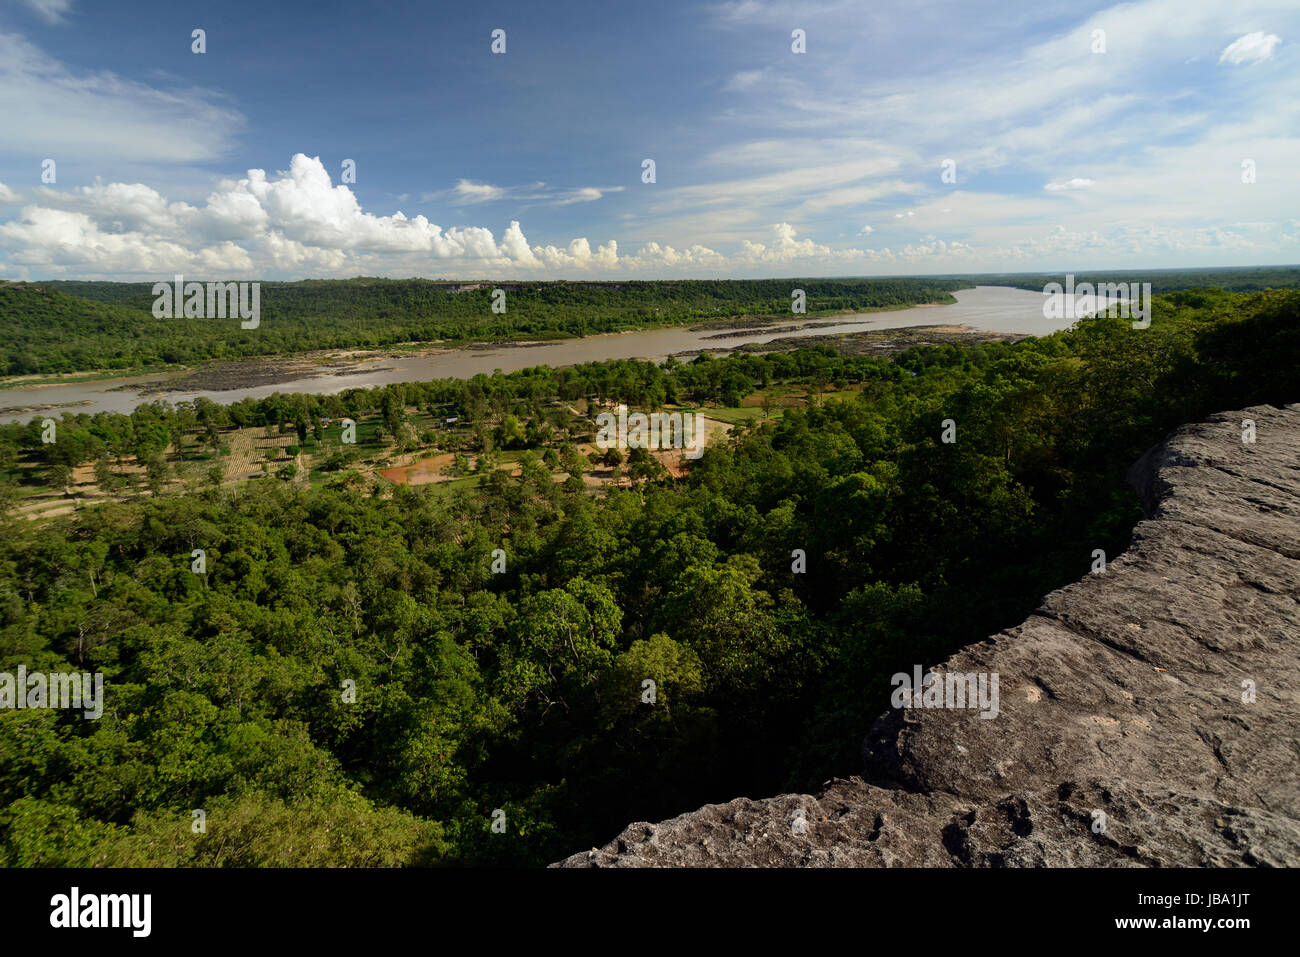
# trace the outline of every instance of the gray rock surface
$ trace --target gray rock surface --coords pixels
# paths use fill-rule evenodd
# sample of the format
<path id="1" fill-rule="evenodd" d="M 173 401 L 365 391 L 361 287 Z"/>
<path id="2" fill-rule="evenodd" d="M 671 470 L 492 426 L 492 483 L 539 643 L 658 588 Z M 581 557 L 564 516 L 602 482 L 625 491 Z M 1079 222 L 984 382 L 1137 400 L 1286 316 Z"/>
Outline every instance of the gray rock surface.
<path id="1" fill-rule="evenodd" d="M 962 651 L 931 671 L 998 673 L 999 714 L 983 720 L 976 709 L 894 708 L 877 720 L 863 744 L 864 776 L 830 781 L 818 795 L 793 794 L 707 806 L 658 824 L 633 823 L 607 846 L 574 855 L 554 866 L 1275 866 L 1300 864 L 1300 405 L 1223 413 L 1177 430 L 1135 464 L 1128 475 L 1148 511 L 1125 554 L 1112 559 L 1106 569 L 1048 595 L 1027 621 Z M 1256 443 L 1241 441 L 1245 418 L 1256 421 Z M 1253 682 L 1254 702 L 1243 701 L 1245 682 Z"/>

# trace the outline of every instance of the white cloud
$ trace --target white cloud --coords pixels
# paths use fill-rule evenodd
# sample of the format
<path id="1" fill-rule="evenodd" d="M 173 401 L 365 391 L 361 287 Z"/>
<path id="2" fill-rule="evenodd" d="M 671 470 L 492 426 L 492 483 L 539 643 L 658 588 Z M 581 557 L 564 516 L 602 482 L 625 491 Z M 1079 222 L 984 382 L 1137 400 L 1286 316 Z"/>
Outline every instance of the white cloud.
<path id="1" fill-rule="evenodd" d="M 901 155 L 885 155 L 878 147 L 840 142 L 824 148 L 815 148 L 797 141 L 750 143 L 749 148 L 723 150 L 705 157 L 704 166 L 722 168 L 730 173 L 739 167 L 769 167 L 768 171 L 726 180 L 712 180 L 664 190 L 662 199 L 653 204 L 657 211 L 666 212 L 707 207 L 752 206 L 756 203 L 783 201 L 791 202 L 822 197 L 831 189 L 850 186 L 864 180 L 896 172 L 902 164 Z M 845 202 L 864 201 L 888 191 L 888 184 L 876 184 L 856 198 L 841 197 Z M 855 157 L 845 160 L 845 154 Z"/>
<path id="2" fill-rule="evenodd" d="M 0 183 L 0 206 L 4 206 L 15 205 L 21 201 L 21 197 L 4 183 Z"/>
<path id="3" fill-rule="evenodd" d="M 197 210 L 185 203 L 169 203 L 155 190 L 142 184 L 111 183 L 107 185 L 98 182 L 94 186 L 74 188 L 70 191 L 62 191 L 46 186 L 38 187 L 34 192 L 42 207 L 79 211 L 108 226 L 115 232 L 149 231 L 174 235 L 192 223 Z"/>
<path id="4" fill-rule="evenodd" d="M 502 251 L 507 257 L 523 266 L 535 267 L 541 264 L 526 240 L 518 221 L 511 221 L 502 239 Z"/>
<path id="5" fill-rule="evenodd" d="M 810 194 L 798 208 L 799 214 L 806 214 L 824 210 L 833 210 L 865 205 L 882 198 L 905 198 L 924 191 L 919 184 L 899 179 L 879 180 L 873 184 L 835 188 L 828 188 L 822 191 Z"/>
<path id="6" fill-rule="evenodd" d="M 62 272 L 70 268 L 78 274 L 102 275 L 163 274 L 173 270 L 197 269 L 210 274 L 229 274 L 252 269 L 253 264 L 246 251 L 230 242 L 195 249 L 154 234 L 106 231 L 87 214 L 32 206 L 23 209 L 20 219 L 0 224 L 0 244 L 17 248 L 8 261 L 19 265 L 44 268 L 52 272 Z"/>
<path id="7" fill-rule="evenodd" d="M 741 71 L 732 75 L 723 87 L 725 91 L 742 92 L 754 88 L 764 77 L 767 71 L 761 69 L 757 70 Z"/>
<path id="8" fill-rule="evenodd" d="M 543 182 L 537 182 L 527 186 L 507 187 L 461 179 L 452 189 L 444 192 L 427 194 L 423 199 L 432 200 L 449 197 L 454 205 L 467 205 L 508 200 L 543 205 L 558 206 L 597 201 L 608 193 L 622 191 L 624 187 L 593 187 L 561 188 L 549 187 Z"/>
<path id="9" fill-rule="evenodd" d="M 9 249 L 9 265 L 43 268 L 54 274 L 101 275 L 152 275 L 186 270 L 203 275 L 262 274 L 271 270 L 302 274 L 345 271 L 361 263 L 427 275 L 439 260 L 460 263 L 459 269 L 606 271 L 619 267 L 618 242 L 611 240 L 594 248 L 584 236 L 562 246 L 529 244 L 518 221 L 511 221 L 498 245 L 490 229 L 479 226 L 445 229 L 421 215 L 410 217 L 399 211 L 385 217 L 363 210 L 348 185 L 333 184 L 320 159 L 295 154 L 288 170 L 271 175 L 256 168 L 240 179 L 223 181 L 202 206 L 170 201 L 145 184 L 101 183 L 65 191 L 47 187 L 37 189 L 36 203 L 26 206 L 17 218 L 0 225 L 0 248 Z M 704 261 L 703 247 L 681 253 L 667 247 L 648 251 L 646 261 Z"/>
<path id="10" fill-rule="evenodd" d="M 458 202 L 465 203 L 472 203 L 493 201 L 504 197 L 507 193 L 503 188 L 489 184 L 474 182 L 462 179 L 458 181 L 452 192 Z"/>
<path id="11" fill-rule="evenodd" d="M 1129 209 L 1121 198 L 1154 187 L 1142 168 L 1129 168 L 1127 156 L 1097 170 L 1097 187 L 1063 219 L 1060 200 L 1042 193 L 1025 197 L 954 189 L 893 216 L 923 231 L 944 231 L 901 246 L 870 249 L 832 247 L 785 219 L 758 231 L 756 206 L 733 218 L 731 209 L 684 217 L 690 229 L 717 235 L 716 223 L 726 223 L 726 245 L 633 235 L 626 254 L 617 239 L 530 243 L 516 218 L 497 238 L 488 226 L 443 228 L 422 215 L 380 214 L 363 209 L 349 185 L 333 183 L 319 159 L 296 154 L 285 172 L 250 171 L 242 178 L 223 181 L 200 203 L 176 202 L 142 183 L 100 183 L 72 189 L 37 187 L 17 217 L 0 224 L 0 272 L 89 278 L 166 277 L 178 271 L 211 278 L 395 275 L 511 277 L 729 275 L 819 275 L 990 270 L 1012 268 L 1095 268 L 1145 261 L 1160 254 L 1213 265 L 1234 254 L 1258 261 L 1282 248 L 1294 249 L 1296 226 L 1280 227 L 1270 214 L 1280 195 L 1237 185 L 1232 201 L 1187 212 L 1185 196 L 1204 180 L 1204 169 L 1221 164 L 1233 178 L 1240 133 L 1228 131 L 1218 158 L 1188 162 L 1179 151 L 1151 156 L 1170 180 L 1160 185 L 1169 204 Z M 1283 165 L 1294 142 L 1256 139 L 1264 169 Z M 1209 213 L 1219 217 L 1208 224 L 1187 218 Z M 857 235 L 871 236 L 873 228 L 863 225 Z"/>
<path id="12" fill-rule="evenodd" d="M 71 10 L 73 0 L 21 0 L 24 4 L 36 13 L 43 19 L 52 24 L 62 23 L 65 15 Z"/>
<path id="13" fill-rule="evenodd" d="M 1055 267 L 1032 256 L 1059 252 L 1027 240 L 1064 221 L 1070 235 L 1090 237 L 1085 248 L 1097 263 L 1156 264 L 1151 251 L 1177 249 L 1208 264 L 1226 264 L 1225 250 L 1246 248 L 1224 237 L 1240 234 L 1256 245 L 1252 261 L 1280 261 L 1295 255 L 1279 213 L 1300 205 L 1300 180 L 1283 174 L 1300 154 L 1300 109 L 1294 96 L 1294 60 L 1275 49 L 1300 15 L 1294 0 L 1138 0 L 1109 3 L 1081 15 L 1064 3 L 1051 3 L 1036 22 L 1023 11 L 1005 11 L 1026 41 L 1012 53 L 983 56 L 973 49 L 998 32 L 1013 33 L 1006 20 L 983 24 L 959 3 L 923 4 L 915 16 L 903 17 L 860 4 L 808 33 L 819 55 L 789 58 L 790 70 L 773 65 L 761 88 L 721 99 L 717 121 L 758 131 L 758 140 L 715 148 L 700 168 L 726 164 L 734 179 L 675 193 L 701 225 L 682 230 L 666 215 L 658 225 L 673 241 L 715 240 L 744 228 L 751 243 L 755 218 L 832 224 L 849 235 L 864 220 L 944 231 L 948 252 L 961 241 L 986 268 L 998 269 L 997 253 L 1011 251 L 1027 266 Z M 756 49 L 782 51 L 781 21 L 805 27 L 788 3 L 742 0 L 713 9 L 715 25 L 727 28 L 738 52 L 723 76 L 750 68 Z M 1273 29 L 1242 37 L 1224 52 L 1223 62 L 1280 61 L 1247 91 L 1188 65 L 1258 24 Z M 925 35 L 939 18 L 969 38 L 972 47 L 959 57 L 927 59 Z M 930 157 L 954 156 L 963 172 L 960 191 L 942 190 Z M 864 70 L 854 48 L 864 31 L 883 39 L 878 69 Z M 1248 156 L 1258 163 L 1259 181 L 1247 187 L 1240 182 L 1241 159 Z M 847 159 L 895 159 L 894 168 L 854 170 Z M 1111 41 L 1105 57 L 1092 54 L 1094 29 L 1104 29 Z M 1215 225 L 1249 219 L 1266 225 L 1253 233 Z M 850 142 L 845 129 L 872 130 L 873 139 Z M 708 214 L 729 225 L 726 232 L 708 227 Z M 866 31 L 863 23 L 872 19 L 885 29 Z"/>
<path id="14" fill-rule="evenodd" d="M 550 245 L 543 247 L 533 247 L 533 253 L 543 266 L 550 270 L 571 270 L 575 269 L 586 271 L 595 268 L 611 269 L 619 264 L 617 242 L 612 240 L 600 246 L 594 254 L 587 239 L 583 237 L 571 241 L 566 250 Z"/>
<path id="15" fill-rule="evenodd" d="M 1278 46 L 1300 18 L 1296 0 L 1108 0 L 1082 14 L 1060 0 L 983 17 L 963 2 L 929 0 L 907 14 L 854 0 L 714 0 L 701 17 L 723 35 L 699 89 L 704 122 L 689 124 L 689 142 L 665 127 L 665 159 L 655 188 L 629 187 L 628 203 L 598 203 L 623 187 L 447 178 L 448 189 L 422 196 L 408 182 L 382 182 L 390 209 L 363 209 L 351 188 L 333 183 L 316 161 L 297 157 L 287 173 L 255 171 L 210 190 L 209 171 L 238 135 L 244 118 L 216 93 L 147 85 L 57 62 L 20 37 L 0 34 L 0 153 L 16 165 L 0 171 L 24 196 L 0 189 L 0 218 L 26 207 L 0 234 L 0 249 L 38 264 L 46 246 L 54 269 L 96 269 L 111 261 L 155 263 L 175 254 L 231 263 L 240 248 L 256 270 L 334 270 L 411 276 L 442 269 L 468 274 L 771 270 L 788 263 L 856 273 L 873 264 L 1001 268 L 1001 252 L 1026 266 L 1054 267 L 1042 257 L 1079 257 L 1147 264 L 1151 249 L 1210 255 L 1256 248 L 1255 261 L 1293 259 L 1296 228 L 1281 217 L 1300 206 L 1300 179 L 1287 175 L 1300 151 L 1300 104 L 1291 94 L 1297 61 Z M 912 234 L 943 233 L 894 249 L 837 249 L 816 241 L 837 235 L 839 248 L 873 234 L 860 223 L 889 223 Z M 38 187 L 36 164 L 47 155 L 59 160 L 59 183 L 95 183 L 78 189 Z M 958 56 L 939 55 L 928 40 L 938 26 L 969 40 Z M 961 186 L 940 185 L 934 161 L 950 155 L 960 163 Z M 790 55 L 787 40 L 793 26 L 808 28 L 809 56 Z M 446 211 L 493 224 L 449 228 L 432 223 Z M 500 179 L 477 161 L 469 135 L 461 169 Z M 1105 57 L 1091 53 L 1093 29 L 1105 29 L 1111 43 Z M 1242 157 L 1258 162 L 1258 183 L 1240 183 Z M 1267 66 L 1247 71 L 1210 71 L 1215 48 L 1222 64 Z M 28 0 L 31 6 L 66 13 L 67 0 Z M 1071 245 L 1042 241 L 1059 222 Z M 999 33 L 1022 38 L 1014 49 L 990 43 Z M 438 205 L 411 211 L 405 192 Z M 578 220 L 584 225 L 557 233 L 552 223 Z M 533 206 L 566 211 L 548 222 Z M 519 221 L 542 240 L 531 245 Z"/>
<path id="16" fill-rule="evenodd" d="M 793 26 L 810 18 L 821 17 L 846 8 L 853 10 L 859 5 L 854 0 L 784 0 L 728 0 L 713 7 L 709 11 L 716 21 L 722 24 L 740 25 L 760 21 Z M 785 29 L 788 36 L 790 27 Z"/>
<path id="17" fill-rule="evenodd" d="M 1090 188 L 1095 182 L 1091 179 L 1079 177 L 1075 177 L 1068 180 L 1057 182 L 1049 182 L 1043 188 L 1048 191 L 1065 191 Z"/>
<path id="18" fill-rule="evenodd" d="M 1218 62 L 1234 65 L 1270 59 L 1276 46 L 1281 43 L 1281 38 L 1273 34 L 1265 35 L 1261 30 L 1241 36 L 1223 50 Z"/>
<path id="19" fill-rule="evenodd" d="M 624 187 L 607 187 L 603 188 L 585 187 L 572 190 L 556 199 L 552 205 L 562 206 L 577 203 L 591 202 L 602 198 L 606 193 L 623 191 Z"/>
<path id="20" fill-rule="evenodd" d="M 622 255 L 614 238 L 595 246 L 584 236 L 562 245 L 529 243 L 517 219 L 511 221 L 497 244 L 491 230 L 480 226 L 444 229 L 420 215 L 409 217 L 399 211 L 382 216 L 363 210 L 347 184 L 334 185 L 320 160 L 296 153 L 288 170 L 271 175 L 254 168 L 243 178 L 221 182 L 202 205 L 174 202 L 144 184 L 101 183 L 69 190 L 41 187 L 16 218 L 0 224 L 0 250 L 7 251 L 4 267 L 55 276 L 156 277 L 182 272 L 214 278 L 285 275 L 428 274 L 446 271 L 466 275 L 679 273 L 706 270 L 716 273 L 789 268 L 830 270 L 919 261 L 964 254 L 970 247 L 931 238 L 898 250 L 835 249 L 800 233 L 789 221 L 772 224 L 761 240 L 746 236 L 731 255 L 696 242 L 681 247 L 649 241 L 634 255 Z"/>
<path id="21" fill-rule="evenodd" d="M 697 244 L 680 251 L 670 245 L 662 246 L 656 242 L 650 242 L 638 252 L 632 261 L 634 268 L 652 268 L 658 266 L 673 268 L 692 267 L 725 267 L 728 261 L 727 257 L 707 247 Z"/>
<path id="22" fill-rule="evenodd" d="M 165 91 L 107 72 L 93 73 L 72 70 L 43 53 L 20 35 L 0 33 L 0 116 L 4 116 L 4 152 L 54 158 L 61 167 L 70 162 L 86 165 L 125 160 L 153 163 L 189 163 L 209 161 L 224 155 L 230 149 L 232 136 L 243 129 L 243 115 L 221 103 L 220 95 L 202 90 Z"/>
<path id="23" fill-rule="evenodd" d="M 38 203 L 26 206 L 17 219 L 0 225 L 0 244 L 14 251 L 9 261 L 25 265 L 78 269 L 94 273 L 149 273 L 184 268 L 228 274 L 269 269 L 341 269 L 351 252 L 416 253 L 435 259 L 505 262 L 514 256 L 528 262 L 521 236 L 507 232 L 505 248 L 496 245 L 491 230 L 481 227 L 443 229 L 421 216 L 409 218 L 399 211 L 385 217 L 364 211 L 347 185 L 334 185 L 319 159 L 296 154 L 288 170 L 270 178 L 263 170 L 249 170 L 245 178 L 223 182 L 203 206 L 168 202 L 160 193 L 142 184 L 104 183 L 63 192 L 44 186 L 37 191 Z"/>

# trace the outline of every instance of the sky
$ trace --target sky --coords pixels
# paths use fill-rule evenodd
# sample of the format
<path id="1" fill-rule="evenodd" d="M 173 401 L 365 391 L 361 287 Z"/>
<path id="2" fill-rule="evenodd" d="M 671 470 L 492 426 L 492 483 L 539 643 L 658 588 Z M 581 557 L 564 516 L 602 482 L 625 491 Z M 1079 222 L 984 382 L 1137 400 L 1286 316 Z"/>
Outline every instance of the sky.
<path id="1" fill-rule="evenodd" d="M 283 279 L 366 276 L 569 280 L 850 276 L 1300 264 L 1300 4 L 1295 0 L 1140 0 L 1130 3 L 813 0 L 704 2 L 324 2 L 0 0 L 0 277 L 11 279 Z M 494 52 L 494 31 L 504 31 L 504 52 Z"/>

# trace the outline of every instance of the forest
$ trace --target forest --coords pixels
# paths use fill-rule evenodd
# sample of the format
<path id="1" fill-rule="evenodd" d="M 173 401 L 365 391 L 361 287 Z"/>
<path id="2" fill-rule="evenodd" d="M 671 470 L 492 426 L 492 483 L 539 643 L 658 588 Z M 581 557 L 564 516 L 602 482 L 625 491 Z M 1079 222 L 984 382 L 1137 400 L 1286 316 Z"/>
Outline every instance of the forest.
<path id="1" fill-rule="evenodd" d="M 661 363 L 625 361 L 355 390 L 333 396 L 279 395 L 229 406 L 152 403 L 129 415 L 61 415 L 57 443 L 42 442 L 42 420 L 0 427 L 0 491 L 7 506 L 31 483 L 59 485 L 89 463 L 162 462 L 168 449 L 219 445 L 239 427 L 281 426 L 294 442 L 330 444 L 339 418 L 372 416 L 380 433 L 398 435 L 410 419 L 457 423 L 466 449 L 511 448 L 518 474 L 493 468 L 451 492 L 367 480 L 341 459 L 310 484 L 276 478 L 171 488 L 146 478 L 122 498 L 35 523 L 5 512 L 0 540 L 0 670 L 101 672 L 106 678 L 103 717 L 36 709 L 0 712 L 0 864 L 12 866 L 537 866 L 610 839 L 629 821 L 662 819 L 719 799 L 815 789 L 830 776 L 856 773 L 859 742 L 889 701 L 888 677 L 1022 620 L 1047 591 L 1087 574 L 1094 548 L 1118 556 L 1141 513 L 1124 471 L 1171 428 L 1220 410 L 1300 400 L 1300 292 L 1197 290 L 1158 295 L 1149 329 L 1101 316 L 1049 337 L 975 346 L 920 346 L 891 358 L 842 356 L 828 348 Z M 808 399 L 739 424 L 681 476 L 647 467 L 617 486 L 588 487 L 574 449 L 583 427 L 565 410 L 575 402 L 733 406 L 778 391 Z M 114 325 L 61 292 L 6 287 L 0 297 L 47 296 L 51 315 L 87 336 L 53 341 L 38 363 L 105 361 Z M 476 326 L 470 314 L 410 320 L 419 303 L 455 300 L 439 286 L 393 284 L 394 312 L 365 333 L 376 338 Z M 608 321 L 634 321 L 634 309 L 663 308 L 665 321 L 733 301 L 683 283 Z M 736 309 L 776 308 L 788 284 L 737 294 Z M 298 283 L 282 315 L 310 315 L 313 283 Z M 285 322 L 296 348 L 337 333 Z M 120 320 L 142 306 L 128 296 L 99 306 Z M 551 316 L 559 330 L 569 321 L 564 295 L 605 295 L 562 289 Z M 125 342 L 117 359 L 144 360 L 143 346 Z M 940 441 L 943 420 L 956 422 L 956 442 Z M 850 303 L 852 284 L 824 300 Z"/>
<path id="2" fill-rule="evenodd" d="M 391 347 L 416 342 L 441 341 L 450 344 L 571 337 L 752 315 L 791 315 L 792 289 L 804 289 L 808 314 L 893 308 L 952 300 L 951 291 L 972 285 L 960 280 L 875 279 L 744 280 L 601 283 L 551 282 L 496 282 L 462 283 L 362 278 L 261 283 L 261 321 L 256 329 L 242 329 L 238 321 L 189 318 L 154 319 L 152 283 L 64 282 L 0 284 L 0 314 L 5 317 L 6 335 L 0 346 L 0 375 L 54 374 L 99 370 L 141 370 L 216 360 L 299 353 L 322 349 Z M 493 312 L 493 289 L 505 290 L 504 312 Z"/>
<path id="3" fill-rule="evenodd" d="M 1176 269 L 1085 271 L 1073 274 L 1076 283 L 1150 282 L 1153 294 L 1207 288 L 1238 292 L 1300 287 L 1300 266 L 1287 266 L 1261 266 Z M 1065 273 L 996 273 L 963 275 L 961 280 L 982 285 L 1002 285 L 1038 291 L 1050 282 L 1065 283 Z"/>

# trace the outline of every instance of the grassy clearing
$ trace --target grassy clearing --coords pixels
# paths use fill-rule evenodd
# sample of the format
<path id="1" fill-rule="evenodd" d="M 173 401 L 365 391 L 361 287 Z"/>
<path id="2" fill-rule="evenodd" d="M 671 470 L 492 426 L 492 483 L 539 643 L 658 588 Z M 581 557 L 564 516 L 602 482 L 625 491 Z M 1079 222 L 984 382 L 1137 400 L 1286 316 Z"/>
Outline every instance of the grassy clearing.
<path id="1" fill-rule="evenodd" d="M 772 416 L 768 416 L 761 407 L 701 407 L 688 410 L 693 413 L 700 412 L 706 417 L 731 425 L 736 425 L 778 416 L 780 412 L 774 411 Z"/>

